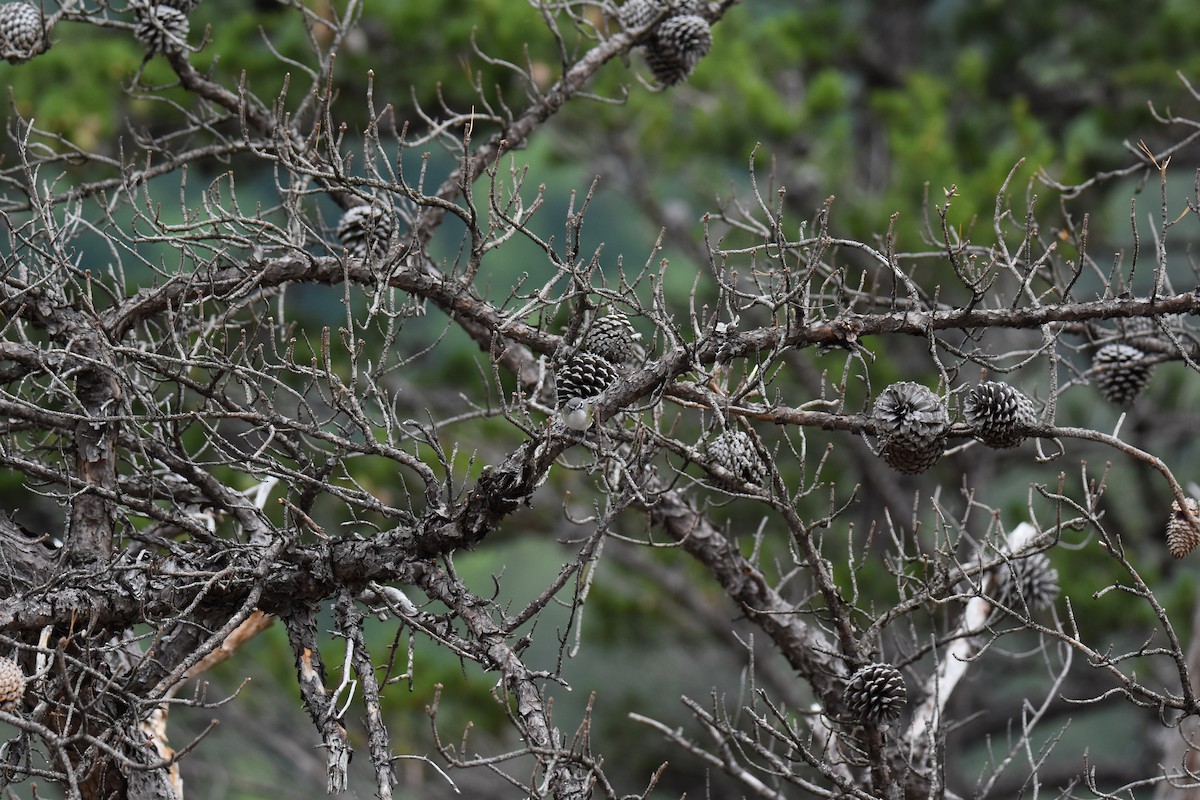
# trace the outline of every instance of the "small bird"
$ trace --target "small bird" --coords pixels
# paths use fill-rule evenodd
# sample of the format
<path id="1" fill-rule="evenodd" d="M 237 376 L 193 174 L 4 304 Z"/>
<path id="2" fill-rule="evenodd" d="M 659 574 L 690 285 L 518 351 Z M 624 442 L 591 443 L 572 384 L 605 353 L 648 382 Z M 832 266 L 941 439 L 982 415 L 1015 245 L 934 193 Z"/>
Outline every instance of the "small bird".
<path id="1" fill-rule="evenodd" d="M 591 400 L 580 397 L 572 397 L 565 402 L 561 411 L 564 423 L 567 428 L 578 431 L 585 431 L 591 427 L 592 419 Z"/>

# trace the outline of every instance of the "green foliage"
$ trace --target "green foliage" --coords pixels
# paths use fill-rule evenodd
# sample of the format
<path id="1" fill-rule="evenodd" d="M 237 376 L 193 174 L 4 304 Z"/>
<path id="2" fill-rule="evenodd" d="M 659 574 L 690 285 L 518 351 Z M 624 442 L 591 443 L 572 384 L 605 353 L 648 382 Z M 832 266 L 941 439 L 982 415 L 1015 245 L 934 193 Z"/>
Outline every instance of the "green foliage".
<path id="1" fill-rule="evenodd" d="M 37 68 L 0 62 L 0 83 L 5 86 L 16 110 L 25 118 L 33 117 L 40 128 L 61 132 L 67 140 L 85 150 L 102 149 L 118 130 L 128 102 L 119 88 L 137 68 L 141 58 L 140 49 L 132 39 L 91 26 L 64 24 L 54 31 L 52 48 L 37 58 Z M 95 65 L 89 69 L 80 69 L 81 62 Z"/>

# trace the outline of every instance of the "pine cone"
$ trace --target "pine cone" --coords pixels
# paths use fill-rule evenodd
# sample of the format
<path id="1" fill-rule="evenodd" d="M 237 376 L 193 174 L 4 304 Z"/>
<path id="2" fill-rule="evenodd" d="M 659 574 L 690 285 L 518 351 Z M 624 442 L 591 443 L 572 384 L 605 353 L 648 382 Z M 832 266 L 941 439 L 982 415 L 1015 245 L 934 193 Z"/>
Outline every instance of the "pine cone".
<path id="1" fill-rule="evenodd" d="M 386 253 L 389 243 L 395 231 L 395 219 L 390 209 L 374 203 L 355 206 L 345 211 L 337 227 L 338 239 L 351 257 L 365 260 L 369 254 L 376 258 L 380 258 Z"/>
<path id="2" fill-rule="evenodd" d="M 908 698 L 904 679 L 899 670 L 887 663 L 871 663 L 857 670 L 847 682 L 845 693 L 846 705 L 853 716 L 860 720 L 877 724 L 888 724 L 897 720 Z"/>
<path id="3" fill-rule="evenodd" d="M 1181 558 L 1189 554 L 1200 542 L 1200 531 L 1188 522 L 1177 500 L 1171 503 L 1171 516 L 1167 524 L 1166 533 L 1168 548 L 1172 556 L 1176 558 Z M 1200 522 L 1200 502 L 1191 498 L 1186 498 L 1188 510 L 1196 520 Z"/>
<path id="4" fill-rule="evenodd" d="M 965 420 L 973 429 L 974 435 L 985 444 L 994 448 L 1009 448 L 1017 446 L 1024 438 L 1015 428 L 1035 424 L 1036 419 L 1032 401 L 1022 391 L 1001 382 L 989 381 L 975 386 L 964 401 L 963 410 Z"/>
<path id="5" fill-rule="evenodd" d="M 749 435 L 743 431 L 735 429 L 727 429 L 705 444 L 705 451 L 710 460 L 727 470 L 742 482 L 756 484 L 761 484 L 765 474 L 764 466 Z"/>
<path id="6" fill-rule="evenodd" d="M 1044 553 L 1036 553 L 1019 559 L 1013 559 L 995 568 L 994 577 L 995 581 L 994 598 L 1003 605 L 1018 611 L 1024 609 L 1030 612 L 1040 611 L 1051 607 L 1060 593 L 1058 572 Z"/>
<path id="7" fill-rule="evenodd" d="M 901 473 L 915 474 L 925 471 L 937 461 L 944 450 L 949 423 L 949 416 L 941 399 L 925 386 L 910 382 L 900 382 L 887 387 L 876 400 L 873 413 L 881 443 L 880 454 L 889 465 Z"/>
<path id="8" fill-rule="evenodd" d="M 0 657 L 0 708 L 9 711 L 16 709 L 20 704 L 23 698 L 26 686 L 26 679 L 21 669 L 16 662 L 8 658 Z"/>
<path id="9" fill-rule="evenodd" d="M 711 50 L 712 38 L 710 25 L 702 16 L 688 14 L 671 17 L 658 26 L 645 46 L 645 55 L 648 66 L 657 81 L 666 86 L 674 85 L 687 79 L 700 61 Z"/>
<path id="10" fill-rule="evenodd" d="M 629 0 L 618 9 L 618 19 L 623 28 L 627 30 L 643 27 L 661 16 L 666 16 L 666 4 L 660 0 Z"/>
<path id="11" fill-rule="evenodd" d="M 1152 317 L 1131 317 L 1116 320 L 1117 328 L 1123 340 L 1128 343 L 1132 343 L 1138 339 L 1155 336 L 1160 332 Z"/>
<path id="12" fill-rule="evenodd" d="M 683 14 L 698 14 L 702 4 L 701 0 L 629 0 L 618 9 L 618 18 L 623 28 L 627 30 L 642 27 L 660 18 L 664 22 L 667 18 Z"/>
<path id="13" fill-rule="evenodd" d="M 1103 346 L 1093 355 L 1093 366 L 1094 380 L 1103 397 L 1110 402 L 1122 406 L 1129 406 L 1145 388 L 1151 378 L 1154 365 L 1142 363 L 1146 355 L 1140 350 L 1130 345 L 1121 343 L 1111 343 Z"/>
<path id="14" fill-rule="evenodd" d="M 1168 333 L 1187 336 L 1186 326 L 1181 314 L 1163 314 L 1150 317 L 1115 318 L 1113 326 L 1102 328 L 1096 327 L 1095 332 L 1105 341 L 1117 341 L 1145 351 L 1155 349 L 1145 345 L 1150 344 L 1161 347 L 1168 343 Z"/>
<path id="15" fill-rule="evenodd" d="M 147 49 L 150 54 L 165 52 L 173 52 L 186 49 L 188 32 L 190 28 L 188 18 L 184 12 L 165 4 L 135 5 L 135 36 Z"/>
<path id="16" fill-rule="evenodd" d="M 45 36 L 45 23 L 41 13 L 37 7 L 25 2 L 18 2 L 0 5 L 0 55 L 10 63 L 21 63 L 30 59 L 49 48 Z"/>
<path id="17" fill-rule="evenodd" d="M 597 396 L 620 378 L 617 367 L 602 357 L 588 352 L 578 352 L 575 357 L 560 369 L 556 377 L 556 389 L 557 405 L 561 410 L 569 399 L 577 397 L 586 399 Z"/>
<path id="18" fill-rule="evenodd" d="M 590 326 L 584 338 L 583 349 L 616 364 L 623 364 L 644 357 L 644 351 L 638 343 L 642 334 L 636 331 L 627 315 L 618 311 L 611 311 L 604 316 L 595 319 Z"/>

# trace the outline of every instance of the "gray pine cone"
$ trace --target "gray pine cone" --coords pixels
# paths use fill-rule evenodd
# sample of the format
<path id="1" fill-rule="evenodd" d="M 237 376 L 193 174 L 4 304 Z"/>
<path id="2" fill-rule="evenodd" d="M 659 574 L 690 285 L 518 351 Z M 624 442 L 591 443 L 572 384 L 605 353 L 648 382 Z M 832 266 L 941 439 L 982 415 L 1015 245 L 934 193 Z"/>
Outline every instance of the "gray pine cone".
<path id="1" fill-rule="evenodd" d="M 1093 356 L 1093 378 L 1100 392 L 1106 400 L 1120 406 L 1128 406 L 1140 395 L 1152 377 L 1153 365 L 1142 363 L 1146 356 L 1140 349 L 1120 342 L 1103 345 Z"/>
<path id="2" fill-rule="evenodd" d="M 26 2 L 0 4 L 0 56 L 11 63 L 21 63 L 30 59 L 49 48 L 45 36 L 45 22 L 38 8 Z"/>
<path id="3" fill-rule="evenodd" d="M 1018 611 L 1027 610 L 1032 613 L 1050 608 L 1060 593 L 1059 574 L 1045 553 L 1036 553 L 1019 559 L 1014 559 L 995 568 L 994 598 L 1005 606 Z"/>
<path id="4" fill-rule="evenodd" d="M 731 473 L 742 482 L 760 485 L 765 475 L 764 466 L 749 435 L 739 429 L 729 429 L 722 432 L 705 444 L 705 451 L 709 459 Z"/>
<path id="5" fill-rule="evenodd" d="M 1176 558 L 1181 558 L 1189 554 L 1200 542 L 1200 532 L 1192 525 L 1188 521 L 1177 500 L 1171 503 L 1171 516 L 1167 524 L 1166 533 L 1168 548 L 1172 556 Z M 1200 502 L 1192 498 L 1186 498 L 1188 510 L 1195 519 L 1200 520 Z"/>
<path id="6" fill-rule="evenodd" d="M 604 316 L 594 319 L 584 336 L 583 349 L 616 364 L 622 364 L 637 360 L 645 354 L 638 342 L 641 338 L 641 333 L 637 332 L 627 315 L 619 311 L 611 311 Z"/>
<path id="7" fill-rule="evenodd" d="M 692 14 L 672 16 L 657 27 L 644 47 L 647 64 L 656 80 L 665 86 L 671 86 L 682 82 L 690 76 L 699 62 L 709 51 L 712 45 L 711 27 L 703 17 Z"/>
<path id="8" fill-rule="evenodd" d="M 661 0 L 629 0 L 618 9 L 618 19 L 625 30 L 640 28 L 665 15 L 667 10 L 665 2 Z"/>
<path id="9" fill-rule="evenodd" d="M 946 438 L 950 423 L 946 407 L 938 396 L 925 386 L 911 382 L 900 382 L 889 386 L 876 399 L 873 412 L 880 440 L 880 454 L 888 464 L 898 471 L 910 474 L 924 472 L 938 460 L 945 448 Z"/>
<path id="10" fill-rule="evenodd" d="M 337 225 L 337 238 L 352 258 L 365 259 L 369 255 L 379 259 L 385 254 L 396 227 L 395 218 L 391 210 L 377 203 L 371 203 L 351 207 L 345 211 Z"/>
<path id="11" fill-rule="evenodd" d="M 579 352 L 559 370 L 556 379 L 556 396 L 558 409 L 563 409 L 567 401 L 576 397 L 585 399 L 597 396 L 619 379 L 619 372 L 616 366 L 604 358 L 588 352 Z"/>
<path id="12" fill-rule="evenodd" d="M 848 710 L 856 719 L 877 724 L 888 724 L 896 721 L 907 701 L 907 692 L 903 674 L 892 665 L 885 663 L 871 663 L 857 670 L 846 683 L 845 699 Z"/>
<path id="13" fill-rule="evenodd" d="M 1144 317 L 1131 317 L 1116 320 L 1117 328 L 1121 336 L 1127 343 L 1148 337 L 1153 337 L 1159 333 L 1159 329 L 1152 318 Z"/>
<path id="14" fill-rule="evenodd" d="M 19 707 L 24 695 L 26 684 L 26 678 L 21 669 L 16 662 L 8 658 L 0 657 L 0 707 L 7 711 L 11 711 Z"/>
<path id="15" fill-rule="evenodd" d="M 624 29 L 628 30 L 642 27 L 660 18 L 664 21 L 669 17 L 684 14 L 697 14 L 701 9 L 701 0 L 629 0 L 618 9 L 618 19 Z"/>
<path id="16" fill-rule="evenodd" d="M 187 16 L 184 12 L 165 4 L 135 5 L 135 36 L 147 49 L 150 54 L 165 52 L 174 52 L 186 49 L 190 26 Z"/>
<path id="17" fill-rule="evenodd" d="M 1010 448 L 1019 445 L 1024 437 L 1014 429 L 1020 426 L 1035 425 L 1036 419 L 1033 404 L 1029 397 L 1019 390 L 1002 382 L 988 381 L 975 386 L 964 400 L 963 409 L 965 421 L 973 430 L 973 434 L 986 445 L 995 448 Z"/>

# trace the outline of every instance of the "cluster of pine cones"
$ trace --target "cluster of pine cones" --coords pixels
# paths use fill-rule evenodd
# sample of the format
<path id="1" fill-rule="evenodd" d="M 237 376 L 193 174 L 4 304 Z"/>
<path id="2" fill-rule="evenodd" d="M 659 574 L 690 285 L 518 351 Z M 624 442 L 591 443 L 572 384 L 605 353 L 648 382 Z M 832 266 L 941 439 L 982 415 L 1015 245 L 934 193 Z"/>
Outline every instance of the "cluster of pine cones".
<path id="1" fill-rule="evenodd" d="M 915 474 L 926 471 L 938 461 L 945 449 L 951 425 L 950 415 L 942 398 L 923 385 L 906 381 L 889 385 L 876 399 L 872 413 L 879 439 L 879 454 L 890 466 L 902 473 Z M 999 449 L 1017 447 L 1024 439 L 1023 430 L 1037 423 L 1033 401 L 1019 389 L 999 381 L 985 381 L 973 387 L 962 402 L 963 418 L 973 436 L 988 446 Z M 1118 405 L 1129 405 L 1147 385 L 1154 367 L 1147 354 L 1129 342 L 1103 344 L 1094 354 L 1092 374 L 1103 397 Z M 725 431 L 707 445 L 708 454 L 716 462 L 745 481 L 758 482 L 762 476 L 762 465 L 747 436 L 739 431 Z"/>
<path id="2" fill-rule="evenodd" d="M 900 382 L 887 387 L 876 400 L 873 415 L 878 427 L 882 457 L 897 471 L 911 474 L 925 471 L 936 462 L 944 450 L 950 420 L 943 400 L 926 387 L 912 382 Z M 1022 440 L 1021 428 L 1035 424 L 1036 418 L 1032 401 L 1022 391 L 1001 382 L 989 381 L 975 386 L 963 401 L 963 415 L 974 436 L 992 448 L 1016 447 Z M 1114 404 L 1127 407 L 1143 391 L 1150 379 L 1154 366 L 1147 353 L 1136 346 L 1136 337 L 1132 341 L 1108 342 L 1094 351 L 1090 373 L 1103 397 Z"/>
<path id="3" fill-rule="evenodd" d="M 1035 553 L 1021 558 L 1013 558 L 993 569 L 990 597 L 1006 608 L 1018 613 L 1033 613 L 1050 608 L 1060 593 L 1058 572 L 1044 553 Z M 893 665 L 883 662 L 867 663 L 852 673 L 846 680 L 843 692 L 844 706 L 854 720 L 888 727 L 898 719 L 907 701 L 907 690 L 902 673 Z"/>
<path id="4" fill-rule="evenodd" d="M 927 387 L 913 382 L 900 382 L 888 386 L 876 399 L 872 415 L 877 425 L 881 455 L 890 466 L 903 473 L 916 474 L 928 469 L 943 455 L 950 426 L 950 418 L 944 401 Z M 975 386 L 963 401 L 964 418 L 974 436 L 989 446 L 997 448 L 1016 447 L 1023 439 L 1022 428 L 1035 424 L 1036 418 L 1033 404 L 1029 397 L 1019 390 L 1002 382 L 988 381 Z"/>
<path id="5" fill-rule="evenodd" d="M 201 0 L 159 0 L 155 3 L 148 0 L 140 0 L 131 4 L 135 17 L 135 37 L 146 47 L 148 54 L 177 52 L 186 49 L 189 30 L 188 14 L 194 10 Z"/>
<path id="6" fill-rule="evenodd" d="M 134 0 L 129 4 L 134 14 L 134 34 L 151 55 L 160 52 L 172 52 L 186 49 L 189 30 L 188 14 L 195 9 L 200 0 Z M 52 20 L 44 15 L 39 5 L 21 0 L 0 5 L 0 57 L 11 63 L 22 63 L 48 50 L 50 46 L 49 36 Z"/>
<path id="7" fill-rule="evenodd" d="M 644 357 L 645 353 L 639 342 L 641 335 L 635 328 L 627 315 L 617 310 L 610 310 L 605 315 L 594 318 L 586 328 L 574 353 L 556 373 L 556 401 L 560 411 L 572 397 L 588 400 L 599 395 L 620 378 L 622 369 Z"/>
<path id="8" fill-rule="evenodd" d="M 712 45 L 712 32 L 708 22 L 701 14 L 702 0 L 628 0 L 619 8 L 619 21 L 626 30 L 636 30 L 652 25 L 641 46 L 647 64 L 656 80 L 665 86 L 671 86 L 685 81 L 692 73 L 701 59 L 708 53 Z"/>

